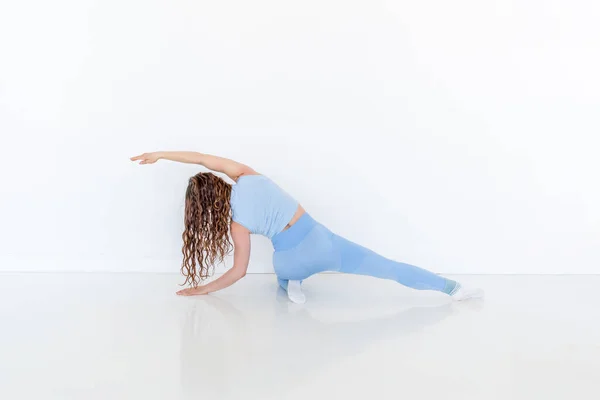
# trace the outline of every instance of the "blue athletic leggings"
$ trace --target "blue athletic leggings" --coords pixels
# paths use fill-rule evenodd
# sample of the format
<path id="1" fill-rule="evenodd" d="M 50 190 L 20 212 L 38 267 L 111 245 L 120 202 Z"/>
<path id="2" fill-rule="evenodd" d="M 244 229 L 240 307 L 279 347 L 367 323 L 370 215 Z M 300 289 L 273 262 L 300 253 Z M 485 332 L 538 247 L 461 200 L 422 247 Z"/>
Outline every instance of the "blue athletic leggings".
<path id="1" fill-rule="evenodd" d="M 275 251 L 273 257 L 274 268 L 281 286 L 286 290 L 288 280 L 303 280 L 319 272 L 332 271 L 372 276 L 377 278 L 390 279 L 410 288 L 421 290 L 433 290 L 451 294 L 457 286 L 456 282 L 415 266 L 391 260 L 335 234 L 321 224 L 317 222 L 308 214 L 304 214 L 297 222 L 288 229 L 274 236 L 272 240 Z"/>

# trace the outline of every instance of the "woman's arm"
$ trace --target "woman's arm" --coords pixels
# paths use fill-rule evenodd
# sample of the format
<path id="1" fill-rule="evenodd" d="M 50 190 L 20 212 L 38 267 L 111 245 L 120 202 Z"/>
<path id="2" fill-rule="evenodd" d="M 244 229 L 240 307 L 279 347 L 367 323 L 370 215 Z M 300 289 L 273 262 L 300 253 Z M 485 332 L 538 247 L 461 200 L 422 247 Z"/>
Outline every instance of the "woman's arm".
<path id="1" fill-rule="evenodd" d="M 234 180 L 243 175 L 251 175 L 256 173 L 253 169 L 245 165 L 229 159 L 211 155 L 196 152 L 180 151 L 158 151 L 160 152 L 145 153 L 131 158 L 132 161 L 140 161 L 140 164 L 151 164 L 156 162 L 157 160 L 162 159 L 185 163 L 198 164 L 214 171 L 220 172 L 225 174 Z"/>
<path id="2" fill-rule="evenodd" d="M 250 252 L 250 232 L 240 224 L 233 222 L 231 225 L 231 233 L 234 245 L 234 266 L 219 278 L 207 284 L 193 288 L 184 289 L 177 292 L 177 294 L 186 296 L 206 294 L 220 290 L 230 286 L 245 276 L 248 267 Z"/>

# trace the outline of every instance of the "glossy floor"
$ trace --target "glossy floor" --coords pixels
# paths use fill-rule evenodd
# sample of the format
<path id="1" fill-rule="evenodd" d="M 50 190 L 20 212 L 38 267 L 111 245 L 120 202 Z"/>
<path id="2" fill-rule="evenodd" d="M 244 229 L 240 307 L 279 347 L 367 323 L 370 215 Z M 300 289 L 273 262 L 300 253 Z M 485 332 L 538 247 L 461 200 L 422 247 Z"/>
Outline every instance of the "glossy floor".
<path id="1" fill-rule="evenodd" d="M 289 303 L 271 275 L 250 275 L 227 290 L 207 296 L 188 298 L 176 297 L 178 275 L 105 274 L 1 274 L 0 279 L 0 399 L 8 399 L 428 399 L 600 399 L 600 276 L 467 276 L 454 278 L 486 288 L 486 301 L 454 304 L 441 294 L 411 291 L 392 282 L 363 277 L 323 274 L 305 282 L 307 302 L 303 307 Z"/>

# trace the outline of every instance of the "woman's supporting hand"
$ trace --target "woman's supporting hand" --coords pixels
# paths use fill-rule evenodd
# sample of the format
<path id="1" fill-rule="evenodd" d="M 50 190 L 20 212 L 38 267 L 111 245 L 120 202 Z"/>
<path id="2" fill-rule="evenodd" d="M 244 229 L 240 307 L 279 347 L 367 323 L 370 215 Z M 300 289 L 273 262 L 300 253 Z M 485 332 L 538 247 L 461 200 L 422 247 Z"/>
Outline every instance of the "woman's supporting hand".
<path id="1" fill-rule="evenodd" d="M 205 295 L 209 293 L 206 289 L 206 285 L 202 285 L 204 286 L 201 286 L 189 288 L 184 289 L 176 292 L 177 295 L 184 296 L 186 296 Z"/>
<path id="2" fill-rule="evenodd" d="M 201 286 L 184 289 L 177 292 L 177 295 L 185 296 L 204 295 L 210 293 L 215 292 L 230 286 L 245 276 L 248 267 L 250 252 L 250 231 L 240 224 L 233 222 L 231 226 L 231 234 L 234 244 L 234 266 L 217 279 L 211 282 Z"/>
<path id="3" fill-rule="evenodd" d="M 152 164 L 159 160 L 161 156 L 160 152 L 152 152 L 150 153 L 144 153 L 140 155 L 136 156 L 130 158 L 131 161 L 140 161 L 139 165 L 144 164 Z"/>

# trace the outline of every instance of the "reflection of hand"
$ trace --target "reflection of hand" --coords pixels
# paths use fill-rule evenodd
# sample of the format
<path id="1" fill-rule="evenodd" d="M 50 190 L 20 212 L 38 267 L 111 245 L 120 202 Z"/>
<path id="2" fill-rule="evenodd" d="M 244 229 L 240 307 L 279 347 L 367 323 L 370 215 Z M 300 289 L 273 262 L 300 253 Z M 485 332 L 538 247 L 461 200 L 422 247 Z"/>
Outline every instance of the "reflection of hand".
<path id="1" fill-rule="evenodd" d="M 181 290 L 175 293 L 178 295 L 183 296 L 186 296 L 205 295 L 209 293 L 206 289 L 206 285 L 195 287 L 194 287 Z"/>

